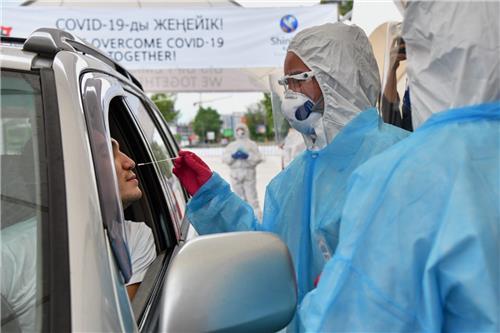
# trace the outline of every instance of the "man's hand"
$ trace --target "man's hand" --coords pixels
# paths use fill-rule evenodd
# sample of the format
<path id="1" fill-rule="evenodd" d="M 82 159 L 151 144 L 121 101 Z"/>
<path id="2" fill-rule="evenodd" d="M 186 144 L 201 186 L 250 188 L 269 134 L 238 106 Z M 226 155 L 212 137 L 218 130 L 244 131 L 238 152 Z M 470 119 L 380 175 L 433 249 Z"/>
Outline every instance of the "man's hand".
<path id="1" fill-rule="evenodd" d="M 391 69 L 395 71 L 399 66 L 400 62 L 406 60 L 406 51 L 405 44 L 404 40 L 400 37 L 399 37 L 394 40 L 393 45 L 390 51 L 390 63 Z"/>
<path id="2" fill-rule="evenodd" d="M 209 180 L 212 175 L 212 172 L 208 166 L 195 153 L 180 150 L 179 153 L 179 157 L 174 160 L 174 164 L 173 173 L 177 176 L 181 183 L 190 195 L 194 195 L 199 189 L 202 186 Z"/>

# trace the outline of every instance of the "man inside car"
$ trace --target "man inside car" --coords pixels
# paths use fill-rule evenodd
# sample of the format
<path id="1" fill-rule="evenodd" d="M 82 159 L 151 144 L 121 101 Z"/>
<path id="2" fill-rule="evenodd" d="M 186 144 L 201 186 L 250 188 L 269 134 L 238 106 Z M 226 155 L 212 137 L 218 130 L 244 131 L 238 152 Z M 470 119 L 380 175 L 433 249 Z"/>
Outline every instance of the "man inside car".
<path id="1" fill-rule="evenodd" d="M 133 274 L 127 284 L 127 291 L 130 299 L 133 299 L 141 283 L 148 268 L 155 258 L 156 254 L 154 239 L 151 229 L 144 223 L 125 220 L 124 225 L 125 233 L 131 259 Z M 111 139 L 115 168 L 121 201 L 124 209 L 142 197 L 142 193 L 138 185 L 139 182 L 133 170 L 135 167 L 135 163 L 131 158 L 121 151 L 118 141 Z"/>

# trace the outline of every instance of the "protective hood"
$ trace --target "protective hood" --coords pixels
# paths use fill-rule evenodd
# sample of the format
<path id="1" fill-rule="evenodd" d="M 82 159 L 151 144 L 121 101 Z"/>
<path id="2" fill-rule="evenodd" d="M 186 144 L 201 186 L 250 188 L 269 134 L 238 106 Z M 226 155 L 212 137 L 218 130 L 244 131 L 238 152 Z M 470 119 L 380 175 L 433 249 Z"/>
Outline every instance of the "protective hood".
<path id="1" fill-rule="evenodd" d="M 234 133 L 236 140 L 242 140 L 249 139 L 249 130 L 246 124 L 241 124 L 243 123 L 239 124 L 235 127 L 235 133 Z"/>
<path id="2" fill-rule="evenodd" d="M 500 100 L 500 25 L 499 21 L 500 5 L 497 1 L 445 2 L 414 2 L 408 1 L 405 8 L 402 34 L 405 41 L 408 61 L 407 68 L 411 98 L 413 127 L 417 128 L 434 113 L 454 108 Z"/>
<path id="3" fill-rule="evenodd" d="M 341 23 L 329 23 L 303 30 L 296 35 L 289 44 L 288 51 L 296 54 L 314 73 L 323 95 L 325 104 L 323 117 L 315 126 L 315 130 L 319 139 L 323 137 L 325 142 L 317 144 L 322 148 L 331 142 L 340 130 L 361 111 L 375 106 L 380 92 L 380 81 L 378 68 L 371 46 L 366 35 L 361 28 L 353 25 L 348 25 Z M 311 139 L 304 135 L 307 147 L 311 148 Z"/>

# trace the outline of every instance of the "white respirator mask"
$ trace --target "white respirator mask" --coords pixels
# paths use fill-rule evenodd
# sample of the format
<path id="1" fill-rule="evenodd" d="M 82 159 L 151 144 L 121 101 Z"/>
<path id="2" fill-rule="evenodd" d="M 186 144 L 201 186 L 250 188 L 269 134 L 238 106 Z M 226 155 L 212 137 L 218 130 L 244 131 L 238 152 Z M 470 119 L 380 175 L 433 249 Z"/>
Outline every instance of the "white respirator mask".
<path id="1" fill-rule="evenodd" d="M 293 128 L 305 135 L 315 135 L 314 126 L 323 114 L 323 110 L 320 106 L 323 99 L 322 96 L 319 101 L 315 103 L 308 97 L 305 95 L 291 90 L 287 90 L 284 95 L 281 107 L 283 114 Z"/>

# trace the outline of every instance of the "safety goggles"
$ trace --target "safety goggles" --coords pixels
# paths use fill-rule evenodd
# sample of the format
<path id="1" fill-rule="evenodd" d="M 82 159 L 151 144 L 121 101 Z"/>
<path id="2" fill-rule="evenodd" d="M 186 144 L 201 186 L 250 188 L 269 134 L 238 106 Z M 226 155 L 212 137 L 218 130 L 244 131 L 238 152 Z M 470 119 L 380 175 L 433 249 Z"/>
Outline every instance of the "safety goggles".
<path id="1" fill-rule="evenodd" d="M 299 85 L 303 82 L 312 79 L 315 75 L 316 74 L 312 71 L 307 71 L 309 72 L 304 72 L 290 75 L 286 75 L 279 79 L 278 82 L 279 85 L 284 86 L 285 90 L 287 90 L 294 86 Z"/>

